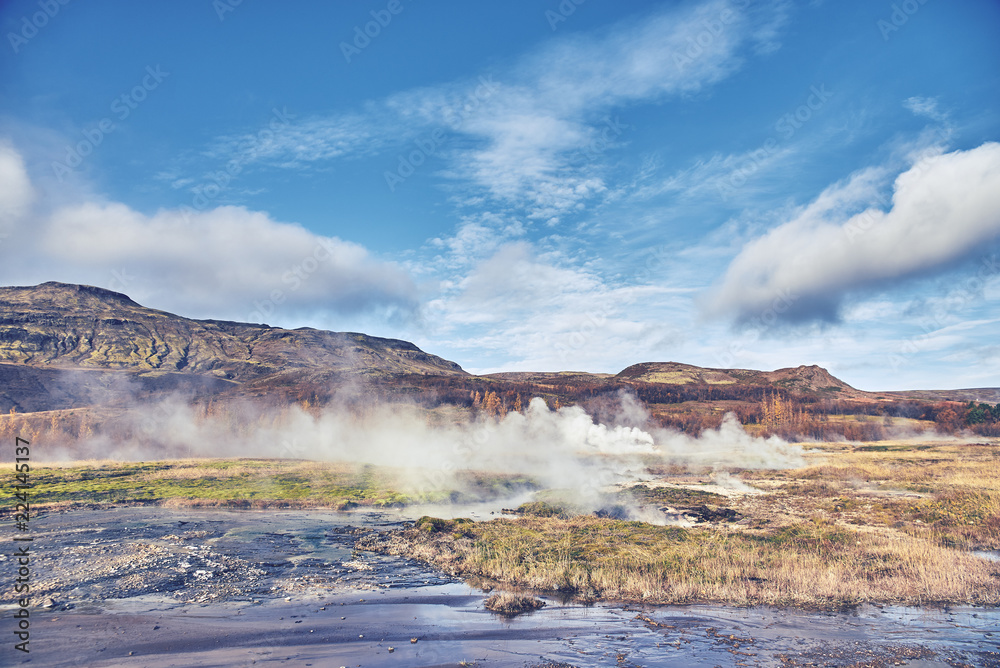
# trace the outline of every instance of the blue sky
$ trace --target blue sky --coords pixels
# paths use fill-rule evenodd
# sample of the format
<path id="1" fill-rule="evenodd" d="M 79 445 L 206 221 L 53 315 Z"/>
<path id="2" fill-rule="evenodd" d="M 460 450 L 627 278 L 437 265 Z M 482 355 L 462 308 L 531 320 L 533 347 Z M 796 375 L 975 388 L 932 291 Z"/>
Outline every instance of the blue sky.
<path id="1" fill-rule="evenodd" d="M 219 0 L 144 3 L 17 0 L 0 5 L 0 244 L 4 285 L 59 280 L 116 288 L 146 305 L 185 315 L 355 331 L 407 339 L 472 371 L 525 370 L 617 371 L 635 362 L 672 360 L 713 367 L 770 368 L 818 363 L 862 390 L 1000 386 L 1000 25 L 1000 5 L 989 0 L 881 2 L 573 2 L 278 2 Z"/>

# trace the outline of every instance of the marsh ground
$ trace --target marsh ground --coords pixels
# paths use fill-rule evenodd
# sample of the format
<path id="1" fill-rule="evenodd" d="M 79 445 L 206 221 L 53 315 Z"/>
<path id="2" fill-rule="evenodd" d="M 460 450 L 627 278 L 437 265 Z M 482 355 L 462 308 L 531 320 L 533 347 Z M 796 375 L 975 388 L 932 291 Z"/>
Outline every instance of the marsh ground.
<path id="1" fill-rule="evenodd" d="M 866 603 L 922 605 L 952 603 L 994 606 L 1000 604 L 1000 563 L 976 555 L 1000 550 L 1000 446 L 995 442 L 888 442 L 868 444 L 818 444 L 807 453 L 808 465 L 800 469 L 715 472 L 653 466 L 651 479 L 620 490 L 616 500 L 648 520 L 658 510 L 659 522 L 640 521 L 559 510 L 558 502 L 525 506 L 520 517 L 477 522 L 423 518 L 405 530 L 364 537 L 361 544 L 368 549 L 418 558 L 456 575 L 483 578 L 501 587 L 563 592 L 585 600 L 610 599 L 662 604 L 711 603 L 838 608 Z"/>

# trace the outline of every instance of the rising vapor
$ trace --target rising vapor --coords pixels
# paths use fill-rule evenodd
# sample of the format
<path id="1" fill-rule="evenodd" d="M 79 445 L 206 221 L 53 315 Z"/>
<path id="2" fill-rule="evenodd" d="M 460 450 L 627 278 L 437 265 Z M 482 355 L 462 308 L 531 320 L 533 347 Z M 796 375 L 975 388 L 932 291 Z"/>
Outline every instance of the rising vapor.
<path id="1" fill-rule="evenodd" d="M 265 410 L 248 403 L 229 406 L 224 414 L 208 415 L 181 397 L 129 410 L 118 422 L 129 438 L 104 433 L 69 444 L 55 455 L 66 460 L 94 457 L 124 460 L 150 460 L 183 457 L 272 457 L 358 463 L 389 467 L 398 472 L 401 490 L 413 493 L 460 489 L 462 472 L 475 471 L 529 476 L 544 488 L 565 491 L 574 505 L 593 510 L 604 504 L 610 486 L 651 478 L 648 467 L 662 464 L 719 470 L 798 467 L 804 465 L 803 450 L 777 437 L 763 438 L 748 435 L 733 414 L 727 415 L 720 426 L 695 437 L 655 426 L 642 404 L 628 394 L 620 395 L 607 423 L 596 422 L 581 406 L 550 409 L 542 398 L 533 398 L 524 413 L 512 412 L 498 420 L 481 416 L 445 423 L 431 419 L 426 409 L 408 405 L 377 405 L 364 416 L 335 406 L 313 413 L 295 405 L 283 410 Z"/>

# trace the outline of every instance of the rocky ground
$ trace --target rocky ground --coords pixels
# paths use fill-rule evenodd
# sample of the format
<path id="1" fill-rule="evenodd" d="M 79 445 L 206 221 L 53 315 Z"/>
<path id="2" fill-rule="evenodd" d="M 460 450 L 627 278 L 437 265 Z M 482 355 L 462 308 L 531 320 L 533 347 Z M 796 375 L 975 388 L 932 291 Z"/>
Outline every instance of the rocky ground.
<path id="1" fill-rule="evenodd" d="M 32 583 L 33 600 L 42 607 L 67 610 L 83 604 L 148 595 L 165 595 L 180 603 L 202 603 L 298 596 L 306 592 L 398 586 L 409 581 L 415 568 L 402 560 L 388 559 L 367 553 L 354 553 L 356 537 L 372 530 L 346 524 L 344 514 L 316 513 L 311 522 L 302 523 L 302 513 L 281 513 L 171 511 L 155 508 L 132 507 L 103 511 L 86 511 L 46 514 L 34 520 Z M 418 584 L 450 581 L 447 577 L 426 577 L 425 573 Z M 374 513 L 365 519 L 381 526 L 391 525 Z M 15 600 L 11 582 L 3 600 Z M 0 564 L 11 557 L 0 555 Z"/>

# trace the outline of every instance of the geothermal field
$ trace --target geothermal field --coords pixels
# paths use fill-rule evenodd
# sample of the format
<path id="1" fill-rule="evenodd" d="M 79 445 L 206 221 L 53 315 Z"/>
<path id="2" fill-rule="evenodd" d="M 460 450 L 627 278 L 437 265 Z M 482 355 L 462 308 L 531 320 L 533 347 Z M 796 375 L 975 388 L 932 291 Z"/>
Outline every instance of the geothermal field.
<path id="1" fill-rule="evenodd" d="M 551 409 L 539 398 L 520 413 L 459 423 L 411 409 L 386 409 L 355 420 L 335 412 L 294 411 L 245 442 L 245 457 L 142 460 L 73 460 L 31 464 L 32 640 L 40 649 L 30 656 L 44 665 L 409 665 L 628 666 L 677 665 L 996 665 L 1000 658 L 1000 506 L 997 439 L 924 435 L 867 442 L 797 442 L 749 435 L 732 416 L 697 436 L 630 425 L 649 421 L 635 400 L 619 397 L 612 428 L 576 407 Z M 192 420 L 187 431 L 178 428 L 183 413 L 170 413 L 175 433 L 225 444 L 213 419 Z M 316 458 L 265 456 L 281 434 Z"/>
<path id="2" fill-rule="evenodd" d="M 164 1 L 0 0 L 0 666 L 115 668 L 650 668 L 669 667 L 1000 668 L 1000 3 L 996 0 L 566 0 Z"/>

